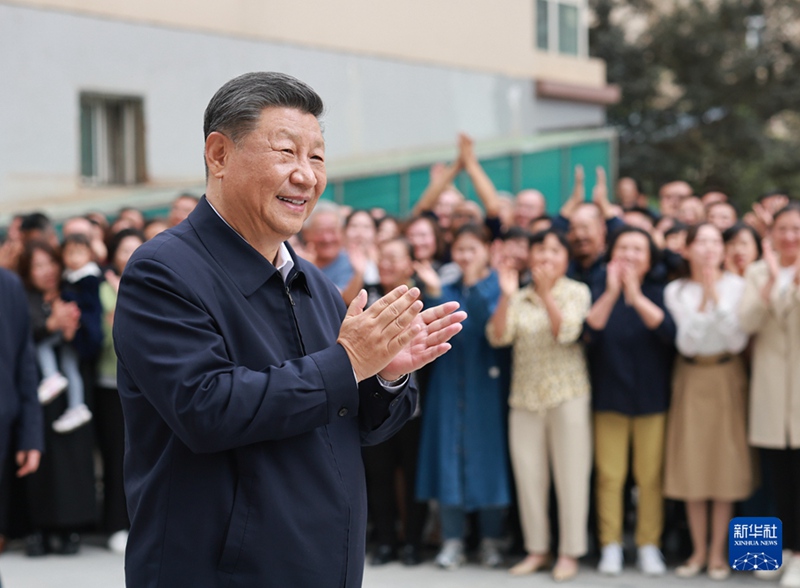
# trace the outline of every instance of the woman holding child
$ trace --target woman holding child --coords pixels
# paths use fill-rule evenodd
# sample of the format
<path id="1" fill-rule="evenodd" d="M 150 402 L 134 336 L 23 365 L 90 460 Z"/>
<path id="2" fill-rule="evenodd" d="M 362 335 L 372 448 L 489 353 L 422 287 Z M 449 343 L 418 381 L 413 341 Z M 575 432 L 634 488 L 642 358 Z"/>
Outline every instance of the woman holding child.
<path id="1" fill-rule="evenodd" d="M 67 433 L 57 433 L 51 426 L 64 413 L 67 406 L 66 394 L 60 394 L 44 406 L 45 446 L 39 471 L 26 480 L 28 497 L 30 523 L 35 532 L 27 538 L 26 550 L 30 557 L 49 553 L 74 554 L 79 550 L 80 538 L 77 531 L 94 523 L 95 514 L 94 466 L 92 457 L 93 437 L 91 428 L 84 426 Z M 72 344 L 80 325 L 80 312 L 76 303 L 61 300 L 61 259 L 59 253 L 45 242 L 32 242 L 27 244 L 20 261 L 19 272 L 27 291 L 35 344 L 55 337 L 56 358 L 65 357 L 59 350 L 67 349 L 69 358 Z M 62 360 L 59 369 L 65 371 Z"/>

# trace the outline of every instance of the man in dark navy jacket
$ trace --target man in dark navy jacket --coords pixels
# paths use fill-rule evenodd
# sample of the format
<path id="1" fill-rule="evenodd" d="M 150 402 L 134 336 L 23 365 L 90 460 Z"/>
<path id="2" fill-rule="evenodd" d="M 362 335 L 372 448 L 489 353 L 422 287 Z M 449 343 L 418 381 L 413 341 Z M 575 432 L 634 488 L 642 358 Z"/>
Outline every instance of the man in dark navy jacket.
<path id="1" fill-rule="evenodd" d="M 414 411 L 417 396 L 406 375 L 445 352 L 465 315 L 452 304 L 420 312 L 419 290 L 399 287 L 364 311 L 365 291 L 346 309 L 337 289 L 313 265 L 297 257 L 285 241 L 299 231 L 326 186 L 324 143 L 317 117 L 322 113 L 322 101 L 305 83 L 280 73 L 253 73 L 229 81 L 213 97 L 205 113 L 207 193 L 186 221 L 146 243 L 134 254 L 123 275 L 115 317 L 114 338 L 119 360 L 118 382 L 126 424 L 126 488 L 132 525 L 126 555 L 126 580 L 131 588 L 180 587 L 336 588 L 361 586 L 365 543 L 366 499 L 360 445 L 380 442 L 398 430 Z"/>
<path id="2" fill-rule="evenodd" d="M 0 464 L 5 464 L 9 451 L 15 451 L 15 460 L 18 466 L 17 475 L 21 477 L 36 472 L 44 446 L 43 431 L 43 416 L 37 394 L 38 377 L 30 321 L 27 298 L 20 279 L 10 271 L 0 268 Z M 0 468 L 1 475 L 5 468 Z"/>

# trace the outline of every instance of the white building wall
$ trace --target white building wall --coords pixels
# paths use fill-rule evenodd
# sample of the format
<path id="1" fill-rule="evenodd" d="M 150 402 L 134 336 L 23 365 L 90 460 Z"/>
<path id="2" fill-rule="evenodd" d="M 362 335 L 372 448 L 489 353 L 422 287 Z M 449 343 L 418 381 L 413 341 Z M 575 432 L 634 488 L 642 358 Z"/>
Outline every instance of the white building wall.
<path id="1" fill-rule="evenodd" d="M 222 83 L 243 72 L 258 70 L 280 70 L 299 77 L 314 87 L 327 103 L 323 122 L 331 171 L 338 161 L 381 152 L 399 152 L 454 143 L 458 131 L 471 132 L 478 140 L 536 133 L 540 129 L 597 126 L 604 123 L 604 109 L 600 106 L 574 104 L 562 110 L 550 103 L 537 106 L 533 81 L 486 73 L 260 41 L 75 15 L 69 13 L 0 4 L 0 207 L 0 219 L 18 209 L 51 208 L 66 201 L 91 202 L 114 190 L 83 187 L 80 181 L 79 94 L 84 91 L 140 96 L 144 99 L 147 170 L 151 189 L 202 183 L 202 115 L 207 102 Z"/>

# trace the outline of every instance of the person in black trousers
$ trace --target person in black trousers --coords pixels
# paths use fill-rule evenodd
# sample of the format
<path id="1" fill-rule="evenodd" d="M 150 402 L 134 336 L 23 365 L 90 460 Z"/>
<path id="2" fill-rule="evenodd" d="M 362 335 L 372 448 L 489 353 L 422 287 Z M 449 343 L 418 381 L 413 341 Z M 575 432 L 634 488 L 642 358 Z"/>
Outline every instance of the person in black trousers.
<path id="1" fill-rule="evenodd" d="M 406 565 L 415 565 L 421 562 L 421 542 L 428 510 L 427 503 L 415 501 L 416 474 L 420 434 L 419 405 L 414 415 L 395 436 L 380 444 L 362 448 L 368 491 L 368 506 L 373 525 L 372 541 L 376 546 L 370 558 L 370 565 L 382 565 L 398 557 Z M 394 238 L 379 245 L 379 259 L 378 264 L 380 283 L 366 285 L 368 296 L 368 305 L 379 299 L 383 294 L 402 284 L 414 286 L 413 249 L 405 239 Z M 397 522 L 399 518 L 398 498 L 396 475 L 398 468 L 402 473 L 402 498 L 404 506 L 403 545 L 398 552 Z M 420 395 L 424 394 L 424 387 L 427 371 L 426 367 L 413 374 L 419 387 Z"/>

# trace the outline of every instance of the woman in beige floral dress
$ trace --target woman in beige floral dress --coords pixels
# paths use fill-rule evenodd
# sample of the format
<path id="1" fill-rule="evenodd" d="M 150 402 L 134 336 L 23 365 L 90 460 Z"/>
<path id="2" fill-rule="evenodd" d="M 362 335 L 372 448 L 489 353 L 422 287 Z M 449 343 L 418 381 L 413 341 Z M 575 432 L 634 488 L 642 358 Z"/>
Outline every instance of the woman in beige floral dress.
<path id="1" fill-rule="evenodd" d="M 587 286 L 567 278 L 568 247 L 564 237 L 553 229 L 534 235 L 530 251 L 530 262 L 533 284 L 520 290 L 517 271 L 505 267 L 500 274 L 501 297 L 497 309 L 487 326 L 487 337 L 493 346 L 513 345 L 513 363 L 509 423 L 509 441 L 526 549 L 530 555 L 510 570 L 515 575 L 531 573 L 548 564 L 550 546 L 548 508 L 551 467 L 558 501 L 558 518 L 560 525 L 559 556 L 552 575 L 558 581 L 569 579 L 577 573 L 577 559 L 586 553 L 591 461 L 591 422 L 589 377 L 580 337 L 584 320 L 590 306 L 591 296 Z"/>

